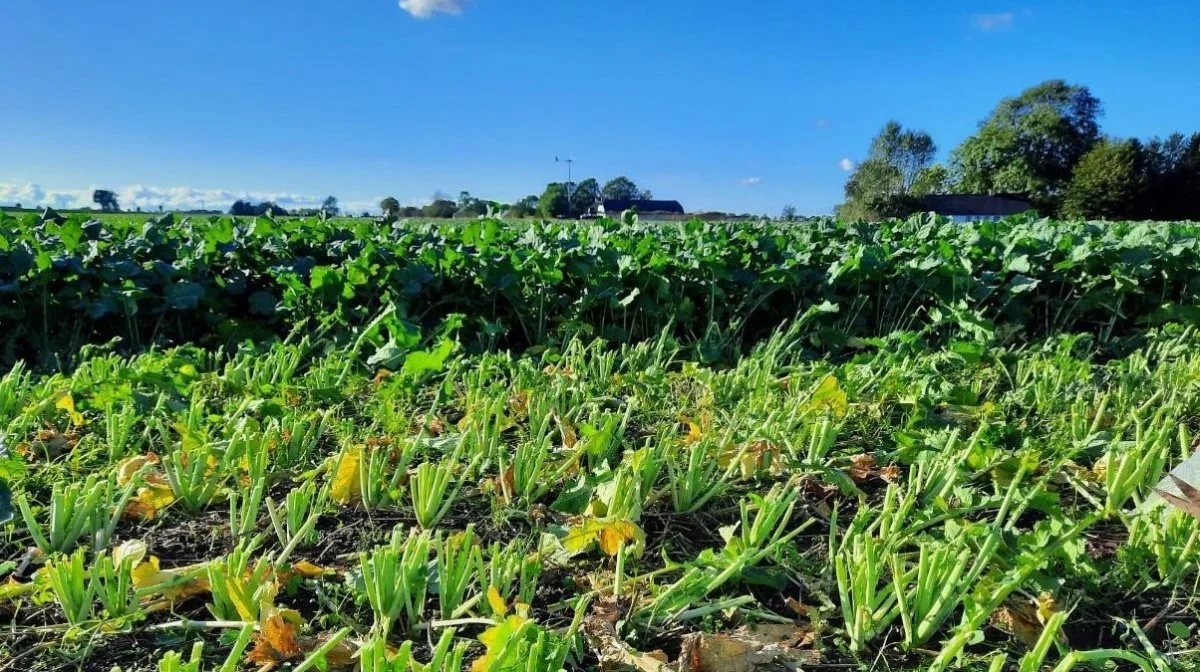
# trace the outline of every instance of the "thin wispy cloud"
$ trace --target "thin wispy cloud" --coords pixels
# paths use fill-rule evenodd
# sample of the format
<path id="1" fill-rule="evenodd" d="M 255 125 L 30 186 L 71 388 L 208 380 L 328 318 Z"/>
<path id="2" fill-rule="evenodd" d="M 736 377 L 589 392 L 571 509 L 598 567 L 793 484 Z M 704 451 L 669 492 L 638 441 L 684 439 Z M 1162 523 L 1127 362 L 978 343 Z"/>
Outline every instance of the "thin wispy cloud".
<path id="1" fill-rule="evenodd" d="M 974 14 L 973 21 L 974 27 L 981 31 L 988 32 L 1003 31 L 1010 30 L 1014 23 L 1015 15 L 1012 11 L 1007 12 Z"/>
<path id="2" fill-rule="evenodd" d="M 829 120 L 824 118 L 819 118 L 814 121 L 814 126 L 820 128 L 824 128 L 829 126 L 830 124 Z"/>
<path id="3" fill-rule="evenodd" d="M 740 180 L 740 184 L 743 186 L 752 186 L 760 184 L 762 181 L 761 177 L 754 176 L 752 177 L 747 177 Z"/>
<path id="4" fill-rule="evenodd" d="M 855 165 L 854 161 L 849 158 L 844 158 L 839 161 L 839 166 L 843 171 L 848 172 L 854 169 Z"/>
<path id="5" fill-rule="evenodd" d="M 462 13 L 471 0 L 400 0 L 399 7 L 418 19 L 429 19 L 440 13 L 455 15 Z"/>

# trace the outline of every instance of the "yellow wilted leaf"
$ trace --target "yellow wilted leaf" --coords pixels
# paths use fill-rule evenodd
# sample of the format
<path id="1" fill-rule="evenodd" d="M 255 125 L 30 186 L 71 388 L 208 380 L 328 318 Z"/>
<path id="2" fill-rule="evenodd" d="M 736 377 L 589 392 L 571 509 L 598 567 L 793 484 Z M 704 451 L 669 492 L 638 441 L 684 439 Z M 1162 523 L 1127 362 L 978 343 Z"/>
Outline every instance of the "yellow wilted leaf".
<path id="1" fill-rule="evenodd" d="M 316 565 L 305 560 L 302 560 L 292 565 L 292 569 L 294 573 L 305 578 L 317 578 L 330 571 L 325 568 Z"/>
<path id="2" fill-rule="evenodd" d="M 562 437 L 563 447 L 568 450 L 572 449 L 578 441 L 578 436 L 577 431 L 570 421 L 565 421 L 560 417 L 554 416 L 559 426 Z"/>
<path id="3" fill-rule="evenodd" d="M 625 520 L 615 520 L 604 523 L 599 535 L 599 544 L 602 551 L 610 556 L 616 556 L 620 550 L 622 543 L 628 543 L 636 540 L 645 533 L 633 522 Z"/>
<path id="4" fill-rule="evenodd" d="M 137 493 L 129 502 L 123 513 L 124 517 L 146 520 L 154 519 L 160 510 L 164 509 L 175 501 L 175 496 L 169 485 L 163 484 L 156 484 L 140 488 Z"/>
<path id="5" fill-rule="evenodd" d="M 1049 592 L 1041 592 L 1034 601 L 1037 609 L 1036 613 L 1039 620 L 1044 626 L 1057 610 L 1057 603 Z"/>
<path id="6" fill-rule="evenodd" d="M 136 565 L 131 572 L 131 576 L 135 589 L 140 589 L 158 586 L 158 592 L 169 600 L 183 599 L 191 596 L 209 592 L 210 588 L 207 578 L 201 574 L 194 577 L 189 577 L 187 572 L 195 567 L 189 567 L 167 570 L 160 569 L 160 560 L 155 556 L 150 555 L 148 559 Z"/>
<path id="7" fill-rule="evenodd" d="M 845 416 L 848 409 L 848 397 L 836 376 L 827 375 L 815 389 L 809 402 L 810 407 L 817 409 L 827 409 L 839 418 Z"/>
<path id="8" fill-rule="evenodd" d="M 0 584 L 0 601 L 8 600 L 34 592 L 37 587 L 36 582 L 32 581 L 23 583 L 16 580 L 10 576 L 4 584 Z"/>
<path id="9" fill-rule="evenodd" d="M 72 425 L 80 425 L 84 424 L 84 420 L 82 414 L 77 412 L 72 394 L 68 392 L 57 400 L 55 407 L 59 409 L 64 410 L 68 413 Z"/>
<path id="10" fill-rule="evenodd" d="M 495 586 L 489 586 L 487 593 L 487 600 L 493 611 L 496 615 L 502 618 L 507 615 L 508 609 L 507 604 Z"/>
<path id="11" fill-rule="evenodd" d="M 137 455 L 125 458 L 118 463 L 116 468 L 117 472 L 117 485 L 123 486 L 129 483 L 142 469 L 148 465 L 155 465 L 159 464 L 159 459 L 157 455 L 153 453 L 143 455 Z"/>
<path id="12" fill-rule="evenodd" d="M 757 440 L 741 446 L 729 445 L 718 457 L 719 465 L 728 468 L 736 458 L 740 474 L 744 478 L 750 478 L 768 470 L 772 473 L 776 473 L 781 467 L 781 454 L 778 448 L 769 441 Z"/>
<path id="13" fill-rule="evenodd" d="M 205 443 L 204 437 L 182 423 L 176 423 L 171 426 L 180 435 L 181 441 L 181 448 L 187 453 L 201 449 Z"/>
<path id="14" fill-rule="evenodd" d="M 325 653 L 325 661 L 331 669 L 342 669 L 352 667 L 357 662 L 355 657 L 356 651 L 344 638 Z M 330 633 L 325 633 L 317 637 L 311 648 L 316 649 L 322 647 L 330 638 Z"/>
<path id="15" fill-rule="evenodd" d="M 561 542 L 565 550 L 572 554 L 577 554 L 586 550 L 596 539 L 600 531 L 592 519 L 587 519 L 581 523 L 570 527 Z"/>
<path id="16" fill-rule="evenodd" d="M 522 417 L 526 416 L 528 412 L 529 390 L 519 390 L 510 395 L 509 400 L 509 407 L 515 415 Z"/>
<path id="17" fill-rule="evenodd" d="M 332 484 L 330 494 L 333 500 L 342 504 L 348 504 L 359 499 L 361 495 L 361 480 L 360 476 L 361 448 L 356 446 L 343 452 L 342 456 L 337 465 Z"/>
<path id="18" fill-rule="evenodd" d="M 644 533 L 636 523 L 626 520 L 603 520 L 589 518 L 570 528 L 567 534 L 562 540 L 563 547 L 571 554 L 578 554 L 588 549 L 597 540 L 602 551 L 611 556 L 616 556 L 622 542 L 637 542 L 644 539 Z"/>
<path id="19" fill-rule="evenodd" d="M 1028 647 L 1033 649 L 1040 637 L 1042 629 L 1032 615 L 1028 613 L 1029 609 L 1024 604 L 1015 608 L 1005 605 L 993 612 L 989 619 L 992 625 L 1003 631 L 1008 633 Z"/>
<path id="20" fill-rule="evenodd" d="M 489 672 L 494 663 L 498 662 L 498 655 L 505 650 L 505 646 L 521 629 L 530 619 L 519 615 L 512 615 L 485 630 L 478 639 L 487 648 L 487 653 L 474 661 L 471 667 L 471 672 Z"/>
<path id="21" fill-rule="evenodd" d="M 280 663 L 298 657 L 303 651 L 297 639 L 297 624 L 288 618 L 279 610 L 273 610 L 261 621 L 260 632 L 254 636 L 255 645 L 246 657 L 249 661 L 259 664 L 261 670 L 272 669 Z"/>

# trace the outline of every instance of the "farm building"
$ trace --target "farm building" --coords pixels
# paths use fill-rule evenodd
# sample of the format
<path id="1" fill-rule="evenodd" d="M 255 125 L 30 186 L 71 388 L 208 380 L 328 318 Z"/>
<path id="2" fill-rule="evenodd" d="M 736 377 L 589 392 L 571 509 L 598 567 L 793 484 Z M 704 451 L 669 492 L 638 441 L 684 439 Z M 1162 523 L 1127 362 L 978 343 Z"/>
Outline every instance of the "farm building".
<path id="1" fill-rule="evenodd" d="M 632 209 L 643 215 L 654 213 L 677 214 L 684 214 L 685 210 L 679 202 L 674 200 L 659 200 L 637 199 L 632 200 L 622 199 L 604 199 L 597 207 L 597 214 L 601 216 L 614 217 L 619 217 L 623 211 Z"/>
<path id="2" fill-rule="evenodd" d="M 984 220 L 995 221 L 1007 216 L 1021 213 L 1030 209 L 1030 204 L 1023 196 L 1006 194 L 995 195 L 977 194 L 940 194 L 926 196 L 921 199 L 921 210 L 931 211 L 950 218 L 955 221 L 975 221 Z"/>

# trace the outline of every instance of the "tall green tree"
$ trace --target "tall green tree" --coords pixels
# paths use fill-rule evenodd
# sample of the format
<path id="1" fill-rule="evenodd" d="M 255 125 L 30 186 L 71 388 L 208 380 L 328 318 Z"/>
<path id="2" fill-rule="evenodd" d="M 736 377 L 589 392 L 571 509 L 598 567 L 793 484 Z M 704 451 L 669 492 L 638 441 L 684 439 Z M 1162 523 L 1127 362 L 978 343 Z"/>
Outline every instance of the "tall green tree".
<path id="1" fill-rule="evenodd" d="M 431 218 L 452 218 L 458 209 L 457 202 L 445 198 L 436 198 L 422 209 L 423 216 Z"/>
<path id="2" fill-rule="evenodd" d="M 586 213 L 598 204 L 601 198 L 601 190 L 598 181 L 594 178 L 588 178 L 573 186 L 571 193 L 571 212 L 577 215 Z"/>
<path id="3" fill-rule="evenodd" d="M 119 212 L 119 204 L 115 193 L 109 190 L 101 189 L 94 190 L 92 199 L 94 203 L 99 204 L 103 212 Z"/>
<path id="4" fill-rule="evenodd" d="M 1138 216 L 1142 218 L 1164 220 L 1187 220 L 1200 221 L 1200 133 L 1194 133 L 1188 136 L 1176 132 L 1165 139 L 1155 138 L 1145 144 L 1146 188 Z"/>
<path id="5" fill-rule="evenodd" d="M 1072 178 L 1064 191 L 1061 212 L 1064 217 L 1087 219 L 1127 219 L 1136 217 L 1145 187 L 1145 168 L 1142 145 L 1136 140 L 1101 140 L 1079 160 L 1074 169 Z"/>
<path id="6" fill-rule="evenodd" d="M 603 199 L 620 200 L 627 200 L 650 199 L 653 197 L 651 191 L 639 189 L 638 185 L 632 180 L 624 176 L 620 176 L 607 181 L 600 192 Z"/>
<path id="7" fill-rule="evenodd" d="M 922 176 L 927 175 L 937 150 L 936 146 L 929 134 L 923 131 L 906 129 L 897 121 L 888 121 L 872 141 L 866 158 L 848 178 L 844 189 L 846 202 L 837 208 L 836 214 L 842 219 L 871 221 L 893 217 L 905 216 L 920 207 L 914 188 L 920 185 Z"/>
<path id="8" fill-rule="evenodd" d="M 547 218 L 565 218 L 569 216 L 570 205 L 566 185 L 562 183 L 549 183 L 542 195 L 538 200 L 538 208 L 541 215 Z"/>
<path id="9" fill-rule="evenodd" d="M 334 196 L 330 195 L 322 202 L 322 208 L 329 216 L 337 216 L 340 212 L 340 208 L 338 204 L 338 200 Z"/>
<path id="10" fill-rule="evenodd" d="M 539 196 L 534 195 L 530 195 L 521 199 L 512 205 L 508 211 L 508 216 L 520 218 L 531 216 L 538 213 Z"/>
<path id="11" fill-rule="evenodd" d="M 916 196 L 945 193 L 949 187 L 951 181 L 949 171 L 943 164 L 935 164 L 925 168 L 918 174 L 910 188 L 911 193 Z"/>
<path id="12" fill-rule="evenodd" d="M 401 207 L 399 201 L 394 197 L 386 197 L 380 201 L 380 209 L 384 217 L 394 217 L 398 216 Z"/>
<path id="13" fill-rule="evenodd" d="M 1100 101 L 1084 86 L 1069 84 L 1061 80 L 1050 80 L 1028 89 L 1015 97 L 1002 100 L 981 124 L 976 134 L 966 139 L 952 152 L 950 160 L 955 192 L 964 193 L 1016 193 L 1028 196 L 1036 207 L 1048 213 L 1056 212 L 1063 191 L 1071 179 L 1075 166 L 1099 139 L 1098 119 L 1102 113 Z"/>

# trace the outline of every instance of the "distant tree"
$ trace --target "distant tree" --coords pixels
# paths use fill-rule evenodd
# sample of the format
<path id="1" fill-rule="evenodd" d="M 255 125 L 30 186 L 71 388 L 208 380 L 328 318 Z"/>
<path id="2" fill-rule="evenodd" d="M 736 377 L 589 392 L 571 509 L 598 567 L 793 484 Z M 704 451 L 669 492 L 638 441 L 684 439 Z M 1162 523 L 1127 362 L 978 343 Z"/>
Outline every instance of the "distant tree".
<path id="1" fill-rule="evenodd" d="M 1072 179 L 1064 190 L 1061 212 L 1064 217 L 1087 219 L 1128 219 L 1136 216 L 1145 186 L 1145 170 L 1141 143 L 1135 140 L 1118 141 L 1114 140 L 1101 140 L 1079 160 L 1074 169 Z"/>
<path id="2" fill-rule="evenodd" d="M 566 185 L 562 183 L 549 183 L 538 201 L 539 212 L 544 218 L 565 218 L 569 216 L 570 206 Z"/>
<path id="3" fill-rule="evenodd" d="M 460 204 L 456 211 L 454 216 L 459 217 L 479 217 L 487 214 L 489 205 L 489 202 L 481 199 L 471 198 L 464 203 Z"/>
<path id="4" fill-rule="evenodd" d="M 1144 149 L 1144 161 L 1146 173 L 1146 187 L 1138 214 L 1140 218 L 1163 220 L 1200 220 L 1200 132 L 1187 136 L 1176 133 L 1165 139 L 1154 138 L 1146 143 Z"/>
<path id="5" fill-rule="evenodd" d="M 598 205 L 601 199 L 601 190 L 598 181 L 594 178 L 588 178 L 575 185 L 571 191 L 571 212 L 578 214 L 584 214 L 588 212 Z"/>
<path id="6" fill-rule="evenodd" d="M 395 217 L 399 215 L 400 209 L 400 204 L 397 198 L 391 197 L 386 197 L 379 202 L 380 209 L 384 217 Z"/>
<path id="7" fill-rule="evenodd" d="M 19 210 L 22 209 L 22 204 L 19 202 L 15 204 L 15 208 Z"/>
<path id="8" fill-rule="evenodd" d="M 529 195 L 519 200 L 510 207 L 508 211 L 508 216 L 518 218 L 522 218 L 532 216 L 538 213 L 539 196 L 534 195 Z"/>
<path id="9" fill-rule="evenodd" d="M 230 214 L 236 216 L 260 216 L 264 215 L 277 216 L 286 216 L 289 214 L 287 210 L 272 202 L 264 202 L 256 204 L 243 200 L 239 199 L 232 204 L 229 211 Z"/>
<path id="10" fill-rule="evenodd" d="M 780 218 L 785 221 L 795 221 L 797 214 L 796 207 L 789 205 L 785 205 L 782 209 Z"/>
<path id="11" fill-rule="evenodd" d="M 92 201 L 100 206 L 103 212 L 119 212 L 119 205 L 115 193 L 109 190 L 100 189 L 96 189 L 93 193 Z"/>
<path id="12" fill-rule="evenodd" d="M 965 140 L 951 154 L 951 169 L 955 191 L 961 193 L 1016 193 L 1027 195 L 1038 209 L 1048 213 L 1056 212 L 1063 191 L 1071 180 L 1075 166 L 1099 139 L 1098 119 L 1102 112 L 1100 101 L 1084 86 L 1070 85 L 1061 80 L 1050 80 L 1026 90 L 1016 97 L 1004 99 L 980 125 L 978 132 Z"/>
<path id="13" fill-rule="evenodd" d="M 337 216 L 340 212 L 338 200 L 332 195 L 323 200 L 322 208 L 329 216 Z"/>
<path id="14" fill-rule="evenodd" d="M 650 191 L 639 190 L 638 186 L 630 179 L 624 176 L 620 176 L 610 180 L 602 187 L 601 194 L 603 199 L 620 200 L 634 200 L 651 197 Z"/>
<path id="15" fill-rule="evenodd" d="M 922 176 L 928 175 L 937 146 L 925 131 L 907 130 L 896 121 L 888 121 L 871 142 L 867 159 L 860 163 L 848 178 L 844 188 L 846 202 L 837 208 L 837 216 L 844 219 L 874 221 L 891 217 L 903 217 L 920 208 L 915 188 L 924 188 Z"/>
<path id="16" fill-rule="evenodd" d="M 452 218 L 458 209 L 457 202 L 443 198 L 434 200 L 422 210 L 423 216 L 431 218 Z"/>
<path id="17" fill-rule="evenodd" d="M 400 216 L 406 218 L 412 218 L 421 217 L 423 214 L 423 209 L 415 206 L 406 206 L 400 209 Z"/>

